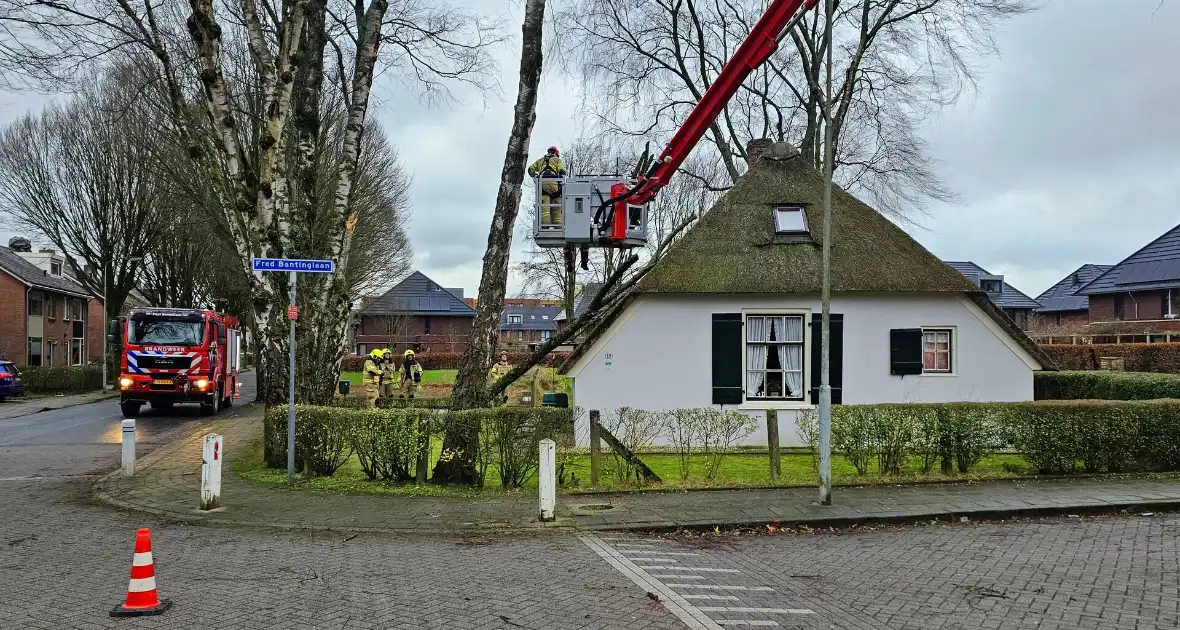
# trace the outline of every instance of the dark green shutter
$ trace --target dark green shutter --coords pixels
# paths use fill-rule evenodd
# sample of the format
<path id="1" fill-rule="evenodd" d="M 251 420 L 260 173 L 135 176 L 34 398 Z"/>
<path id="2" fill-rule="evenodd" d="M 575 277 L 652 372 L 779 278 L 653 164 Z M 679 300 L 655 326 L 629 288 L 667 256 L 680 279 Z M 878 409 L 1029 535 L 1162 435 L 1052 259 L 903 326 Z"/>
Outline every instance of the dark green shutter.
<path id="1" fill-rule="evenodd" d="M 890 334 L 890 374 L 895 375 L 908 375 L 921 374 L 923 370 L 922 330 L 918 328 L 913 329 L 891 329 Z"/>
<path id="2" fill-rule="evenodd" d="M 829 356 L 830 360 L 829 373 L 829 379 L 833 404 L 841 404 L 842 398 L 843 331 L 843 314 L 829 313 Z M 822 317 L 821 313 L 813 313 L 811 325 L 811 367 L 810 371 L 811 381 L 811 404 L 819 404 L 819 392 L 821 384 Z"/>
<path id="3" fill-rule="evenodd" d="M 740 313 L 714 313 L 712 317 L 712 403 L 722 405 L 739 405 L 743 402 L 744 382 L 742 371 L 743 357 L 742 317 Z"/>

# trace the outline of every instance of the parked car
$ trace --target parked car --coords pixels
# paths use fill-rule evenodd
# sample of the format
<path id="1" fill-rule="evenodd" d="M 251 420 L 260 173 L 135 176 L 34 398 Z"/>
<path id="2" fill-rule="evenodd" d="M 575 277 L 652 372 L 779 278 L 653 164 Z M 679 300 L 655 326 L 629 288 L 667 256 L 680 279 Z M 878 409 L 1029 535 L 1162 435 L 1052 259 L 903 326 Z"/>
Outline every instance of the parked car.
<path id="1" fill-rule="evenodd" d="M 25 393 L 25 385 L 20 372 L 14 363 L 6 361 L 0 361 L 0 402 L 8 397 L 23 396 Z"/>

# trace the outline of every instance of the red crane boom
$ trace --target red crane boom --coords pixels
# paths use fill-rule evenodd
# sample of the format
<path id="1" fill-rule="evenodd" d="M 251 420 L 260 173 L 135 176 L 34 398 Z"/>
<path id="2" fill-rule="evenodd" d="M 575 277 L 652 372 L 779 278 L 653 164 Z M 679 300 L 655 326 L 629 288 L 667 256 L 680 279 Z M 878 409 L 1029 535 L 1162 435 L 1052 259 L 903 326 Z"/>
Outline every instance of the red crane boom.
<path id="1" fill-rule="evenodd" d="M 660 188 L 666 185 L 670 179 L 739 89 L 751 72 L 763 64 L 776 50 L 781 39 L 786 36 L 805 12 L 799 10 L 804 7 L 809 10 L 815 7 L 819 0 L 774 0 L 726 65 L 708 88 L 702 98 L 676 133 L 651 169 L 626 195 L 626 202 L 633 205 L 643 205 L 652 200 Z"/>

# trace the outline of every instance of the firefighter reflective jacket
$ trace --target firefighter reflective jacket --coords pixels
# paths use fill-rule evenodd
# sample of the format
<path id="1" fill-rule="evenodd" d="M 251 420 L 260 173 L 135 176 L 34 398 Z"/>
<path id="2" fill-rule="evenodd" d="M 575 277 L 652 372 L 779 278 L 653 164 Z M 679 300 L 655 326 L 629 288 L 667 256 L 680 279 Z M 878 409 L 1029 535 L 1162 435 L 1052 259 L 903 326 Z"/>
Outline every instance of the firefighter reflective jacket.
<path id="1" fill-rule="evenodd" d="M 528 169 L 528 174 L 532 177 L 553 177 L 565 175 L 565 169 L 560 157 L 547 155 L 534 162 Z"/>
<path id="2" fill-rule="evenodd" d="M 421 364 L 412 358 L 406 358 L 402 366 L 401 371 L 400 382 L 403 383 L 409 380 L 420 383 L 422 372 Z"/>
<path id="3" fill-rule="evenodd" d="M 382 370 L 375 362 L 370 358 L 365 360 L 364 365 L 364 371 L 363 380 L 364 384 L 378 385 Z"/>

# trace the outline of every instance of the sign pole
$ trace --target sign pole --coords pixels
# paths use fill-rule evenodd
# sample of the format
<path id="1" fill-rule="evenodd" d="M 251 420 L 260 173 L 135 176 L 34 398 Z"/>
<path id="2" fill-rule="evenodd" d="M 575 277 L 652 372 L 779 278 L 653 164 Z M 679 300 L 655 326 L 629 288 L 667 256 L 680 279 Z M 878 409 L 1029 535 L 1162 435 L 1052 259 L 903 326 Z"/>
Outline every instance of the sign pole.
<path id="1" fill-rule="evenodd" d="M 294 481 L 295 457 L 295 367 L 296 345 L 296 321 L 292 318 L 290 322 L 289 355 L 289 402 L 288 425 L 287 455 L 288 483 L 292 485 Z M 290 284 L 291 306 L 297 305 L 296 297 L 297 273 L 293 271 L 289 273 Z"/>

